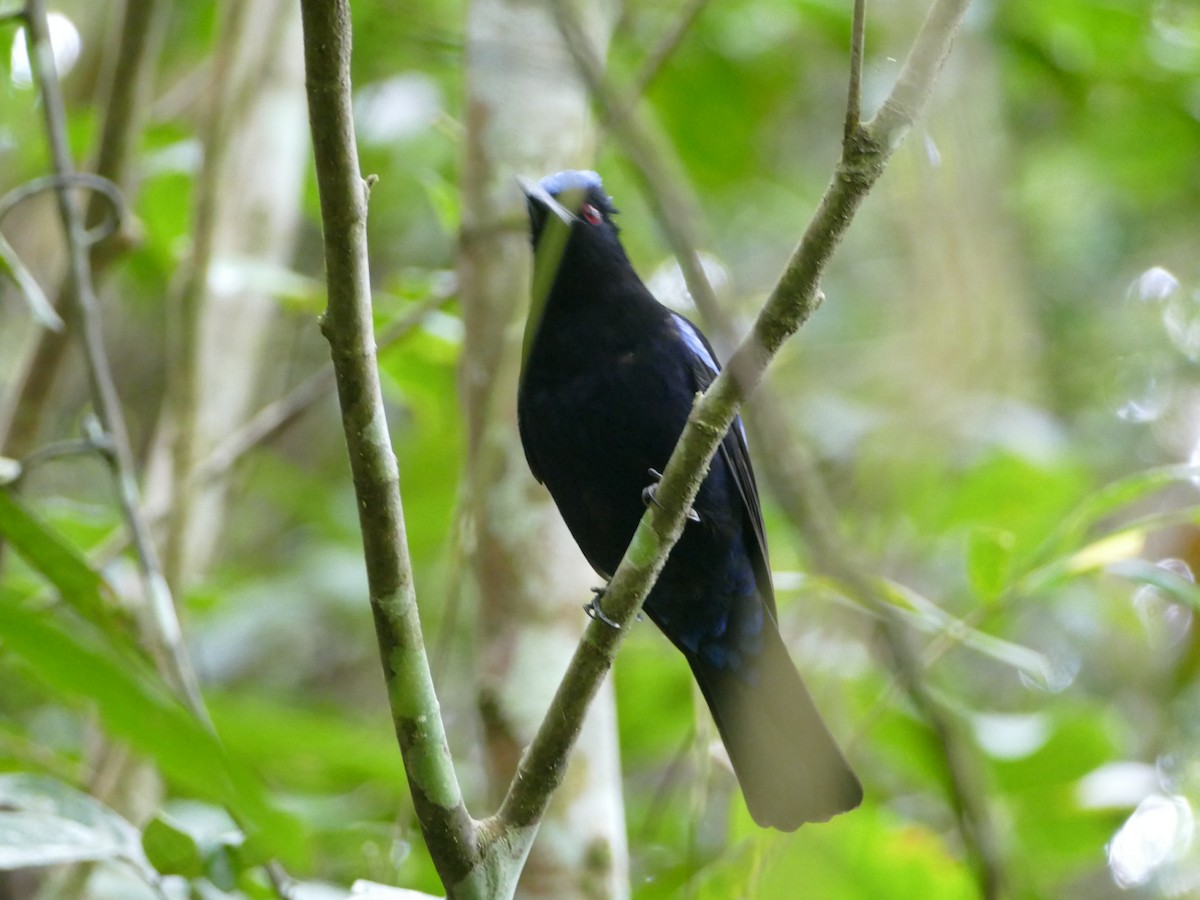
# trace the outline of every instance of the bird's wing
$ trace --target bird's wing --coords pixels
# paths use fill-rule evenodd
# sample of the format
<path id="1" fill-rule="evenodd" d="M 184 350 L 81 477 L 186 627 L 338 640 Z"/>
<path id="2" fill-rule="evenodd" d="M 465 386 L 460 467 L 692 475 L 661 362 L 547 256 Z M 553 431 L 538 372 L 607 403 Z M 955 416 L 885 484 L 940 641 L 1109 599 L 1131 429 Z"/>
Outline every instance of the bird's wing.
<path id="1" fill-rule="evenodd" d="M 741 417 L 736 416 L 718 451 L 732 473 L 755 538 L 756 552 L 752 553 L 756 582 L 772 618 L 777 618 L 768 557 L 767 544 L 756 483 L 751 464 L 746 433 Z M 685 317 L 673 312 L 672 316 L 681 338 L 691 354 L 696 391 L 705 391 L 720 371 L 713 349 L 701 332 Z"/>
<path id="2" fill-rule="evenodd" d="M 522 410 L 523 404 L 519 395 L 518 406 L 518 428 L 524 453 L 531 472 L 539 484 L 544 482 L 540 467 L 532 450 L 534 442 L 527 439 L 525 417 Z"/>

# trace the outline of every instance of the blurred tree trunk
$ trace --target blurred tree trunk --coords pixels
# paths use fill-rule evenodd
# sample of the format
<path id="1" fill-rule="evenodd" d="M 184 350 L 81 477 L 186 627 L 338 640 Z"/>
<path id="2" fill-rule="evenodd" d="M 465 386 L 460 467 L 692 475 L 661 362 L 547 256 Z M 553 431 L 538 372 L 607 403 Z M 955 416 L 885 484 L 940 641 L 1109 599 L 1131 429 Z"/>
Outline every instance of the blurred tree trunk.
<path id="1" fill-rule="evenodd" d="M 256 386 L 266 368 L 266 339 L 278 319 L 270 271 L 289 267 L 301 214 L 308 134 L 298 5 L 287 0 L 269 0 L 244 5 L 228 4 L 214 55 L 214 89 L 205 149 L 206 161 L 196 186 L 192 256 L 180 284 L 172 314 L 175 333 L 168 418 L 155 461 L 160 475 L 170 469 L 172 505 L 166 563 L 169 578 L 179 590 L 205 571 L 218 550 L 227 510 L 228 492 L 225 482 L 216 482 L 195 493 L 186 485 L 192 468 L 251 415 L 259 397 Z M 172 444 L 170 463 L 164 450 Z"/>
<path id="2" fill-rule="evenodd" d="M 966 418 L 981 428 L 980 415 L 992 417 L 1002 412 L 996 403 L 1037 401 L 1044 385 L 1040 368 L 1040 333 L 1032 309 L 1032 292 L 1022 260 L 1011 204 L 1002 187 L 1010 181 L 1004 165 L 1011 155 L 1001 107 L 1002 97 L 995 55 L 985 41 L 973 41 L 953 57 L 939 88 L 945 98 L 924 129 L 896 158 L 882 193 L 901 245 L 897 254 L 910 269 L 897 294 L 884 301 L 906 326 L 896 329 L 895 350 L 885 356 L 903 369 L 893 381 L 913 413 L 903 427 L 911 435 L 922 434 L 938 442 L 947 431 L 960 432 Z"/>
<path id="3" fill-rule="evenodd" d="M 535 177 L 556 169 L 589 164 L 594 149 L 588 99 L 546 6 L 513 0 L 476 0 L 470 6 L 467 28 L 467 124 L 459 282 L 467 333 L 459 380 L 468 422 L 466 540 L 479 606 L 480 679 L 479 702 L 485 736 L 485 763 L 493 801 L 498 801 L 548 704 L 585 623 L 581 607 L 597 581 L 573 543 L 547 493 L 531 478 L 518 437 L 515 401 L 525 314 L 528 302 L 530 251 L 524 204 L 515 179 L 518 174 Z M 620 897 L 628 895 L 628 867 L 613 691 L 610 681 L 592 708 L 566 778 L 543 823 L 520 883 L 522 897 Z M 608 45 L 609 14 L 593 8 L 590 34 L 600 48 Z"/>

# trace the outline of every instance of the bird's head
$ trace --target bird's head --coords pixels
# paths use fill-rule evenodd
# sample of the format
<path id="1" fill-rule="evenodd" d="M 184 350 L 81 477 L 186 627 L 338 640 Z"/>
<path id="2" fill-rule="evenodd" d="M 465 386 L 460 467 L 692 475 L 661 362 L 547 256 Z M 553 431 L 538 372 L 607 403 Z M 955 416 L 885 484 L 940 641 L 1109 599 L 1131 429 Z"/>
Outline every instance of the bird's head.
<path id="1" fill-rule="evenodd" d="M 570 286 L 557 292 L 558 303 L 588 302 L 594 297 L 592 290 L 596 285 L 623 278 L 637 279 L 618 238 L 618 230 L 611 217 L 616 213 L 597 173 L 585 170 L 566 170 L 548 176 L 537 182 L 519 179 L 527 200 L 534 256 L 530 311 L 525 330 L 522 365 L 527 361 L 549 300 L 561 273 L 567 275 L 563 283 Z"/>
<path id="2" fill-rule="evenodd" d="M 533 245 L 536 251 L 553 217 L 569 228 L 576 224 L 615 236 L 617 229 L 611 218 L 616 212 L 598 174 L 589 170 L 566 170 L 545 177 L 537 182 L 519 179 L 526 197 Z"/>

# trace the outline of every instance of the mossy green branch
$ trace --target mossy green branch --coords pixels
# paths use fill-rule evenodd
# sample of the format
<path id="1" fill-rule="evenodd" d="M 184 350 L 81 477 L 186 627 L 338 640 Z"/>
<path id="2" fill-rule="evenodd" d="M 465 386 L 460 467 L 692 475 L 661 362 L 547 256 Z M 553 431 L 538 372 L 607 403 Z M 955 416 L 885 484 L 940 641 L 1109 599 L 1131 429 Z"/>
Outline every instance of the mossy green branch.
<path id="1" fill-rule="evenodd" d="M 650 505 L 604 595 L 604 612 L 617 626 L 594 620 L 588 627 L 539 731 L 526 752 L 496 819 L 483 823 L 487 833 L 501 833 L 506 825 L 526 826 L 538 820 L 565 771 L 566 758 L 578 733 L 587 707 L 612 663 L 620 644 L 686 523 L 686 517 L 712 458 L 747 394 L 757 385 L 775 352 L 811 315 L 821 302 L 820 277 L 858 208 L 883 171 L 888 158 L 925 105 L 970 0 L 936 0 L 892 92 L 876 119 L 859 127 L 846 140 L 841 159 L 815 213 L 750 334 L 735 351 L 727 367 L 698 400 L 659 483 L 656 498 L 662 506 Z"/>
<path id="2" fill-rule="evenodd" d="M 324 234 L 328 303 L 321 327 L 330 345 L 361 526 L 371 604 L 393 721 L 417 815 L 429 852 L 447 889 L 460 896 L 483 896 L 477 890 L 454 891 L 454 885 L 470 880 L 480 861 L 475 826 L 465 807 L 451 759 L 422 637 L 406 539 L 397 463 L 391 447 L 378 374 L 372 321 L 366 236 L 367 189 L 359 170 L 352 115 L 350 78 L 351 28 L 348 0 L 302 0 L 302 10 L 308 102 Z"/>

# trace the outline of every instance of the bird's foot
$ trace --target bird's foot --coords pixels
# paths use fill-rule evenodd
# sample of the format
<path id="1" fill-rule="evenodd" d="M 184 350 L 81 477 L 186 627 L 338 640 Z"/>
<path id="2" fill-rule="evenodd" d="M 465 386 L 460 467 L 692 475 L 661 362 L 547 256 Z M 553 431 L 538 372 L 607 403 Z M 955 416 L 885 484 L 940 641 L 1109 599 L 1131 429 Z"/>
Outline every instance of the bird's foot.
<path id="1" fill-rule="evenodd" d="M 641 497 L 643 504 L 648 506 L 652 504 L 661 508 L 663 507 L 656 497 L 658 485 L 662 478 L 662 474 L 652 467 L 647 471 L 651 478 L 651 483 L 642 490 Z M 700 523 L 700 517 L 693 508 L 689 507 L 685 514 L 688 520 L 696 523 Z"/>
<path id="2" fill-rule="evenodd" d="M 607 586 L 599 586 L 591 589 L 594 596 L 589 602 L 584 604 L 583 608 L 588 617 L 594 620 L 598 620 L 606 624 L 615 629 L 619 630 L 620 626 L 618 623 L 608 617 L 603 611 L 601 605 L 601 601 L 607 590 Z"/>

